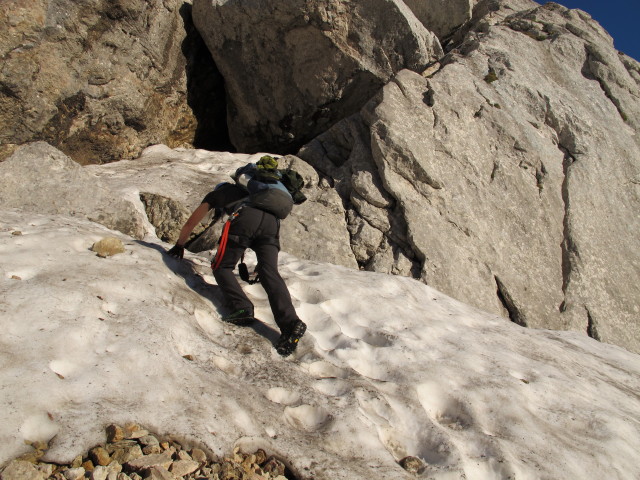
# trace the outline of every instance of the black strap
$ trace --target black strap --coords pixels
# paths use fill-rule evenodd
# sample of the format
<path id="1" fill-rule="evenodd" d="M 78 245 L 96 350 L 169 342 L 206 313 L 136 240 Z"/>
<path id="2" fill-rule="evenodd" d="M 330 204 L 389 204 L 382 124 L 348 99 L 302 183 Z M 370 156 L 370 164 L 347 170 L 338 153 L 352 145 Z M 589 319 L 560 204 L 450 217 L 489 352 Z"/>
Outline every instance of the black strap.
<path id="1" fill-rule="evenodd" d="M 253 275 L 249 274 L 248 268 L 244 261 L 244 254 L 243 252 L 238 268 L 239 274 L 241 279 L 246 282 L 252 285 L 260 281 L 259 275 L 254 271 Z"/>

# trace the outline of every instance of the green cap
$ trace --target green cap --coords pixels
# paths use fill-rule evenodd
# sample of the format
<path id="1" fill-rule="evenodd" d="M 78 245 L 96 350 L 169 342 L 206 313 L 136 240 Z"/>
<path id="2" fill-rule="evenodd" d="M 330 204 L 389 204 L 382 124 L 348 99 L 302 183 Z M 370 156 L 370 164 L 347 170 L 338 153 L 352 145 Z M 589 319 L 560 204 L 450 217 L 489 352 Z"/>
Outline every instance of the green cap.
<path id="1" fill-rule="evenodd" d="M 257 162 L 257 166 L 259 169 L 270 170 L 276 170 L 278 167 L 278 160 L 275 158 L 271 156 L 267 155 L 261 157 L 259 161 Z"/>

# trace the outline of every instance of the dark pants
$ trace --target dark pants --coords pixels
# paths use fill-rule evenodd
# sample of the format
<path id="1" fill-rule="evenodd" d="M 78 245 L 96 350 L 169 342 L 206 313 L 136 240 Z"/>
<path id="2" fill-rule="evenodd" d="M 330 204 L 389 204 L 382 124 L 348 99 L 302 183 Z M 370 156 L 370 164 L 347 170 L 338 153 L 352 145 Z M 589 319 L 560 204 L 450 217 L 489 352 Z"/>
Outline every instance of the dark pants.
<path id="1" fill-rule="evenodd" d="M 213 272 L 218 285 L 221 289 L 227 303 L 233 311 L 243 308 L 253 312 L 253 305 L 242 289 L 233 271 L 246 248 L 251 248 L 257 254 L 257 270 L 261 283 L 267 294 L 270 306 L 277 325 L 283 333 L 287 333 L 292 329 L 294 322 L 298 319 L 287 286 L 278 271 L 279 233 L 279 220 L 271 214 L 254 208 L 244 206 L 231 224 L 227 246 L 219 268 Z"/>

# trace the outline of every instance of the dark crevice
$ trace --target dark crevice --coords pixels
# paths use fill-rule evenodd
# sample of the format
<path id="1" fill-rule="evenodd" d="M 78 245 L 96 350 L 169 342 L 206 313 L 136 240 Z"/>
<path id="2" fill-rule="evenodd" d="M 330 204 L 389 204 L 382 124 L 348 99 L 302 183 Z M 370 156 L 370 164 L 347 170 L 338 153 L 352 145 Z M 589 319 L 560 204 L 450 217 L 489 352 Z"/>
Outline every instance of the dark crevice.
<path id="1" fill-rule="evenodd" d="M 540 196 L 542 196 L 542 194 L 544 187 L 544 183 L 546 179 L 548 173 L 544 164 L 545 163 L 541 163 L 540 169 L 536 170 L 536 174 L 537 188 L 538 186 Z"/>
<path id="2" fill-rule="evenodd" d="M 621 102 L 614 96 L 606 81 L 596 72 L 592 69 L 592 64 L 597 63 L 602 63 L 608 70 L 609 67 L 596 51 L 591 46 L 585 46 L 586 52 L 586 58 L 581 71 L 582 75 L 587 79 L 597 81 L 606 98 L 613 104 L 624 122 L 628 122 L 628 116 L 622 108 Z"/>
<path id="3" fill-rule="evenodd" d="M 512 322 L 524 327 L 527 327 L 525 316 L 516 306 L 513 298 L 510 294 L 505 286 L 496 275 L 495 279 L 497 287 L 497 294 L 498 298 L 505 309 L 508 312 L 509 318 Z"/>
<path id="4" fill-rule="evenodd" d="M 429 107 L 433 107 L 435 104 L 435 100 L 434 98 L 435 92 L 429 85 L 429 89 L 425 92 L 423 94 L 423 103 Z"/>
<path id="5" fill-rule="evenodd" d="M 498 162 L 494 161 L 493 167 L 490 179 L 490 183 L 494 181 L 497 175 L 500 168 L 500 166 Z"/>
<path id="6" fill-rule="evenodd" d="M 186 61 L 187 89 L 187 103 L 192 110 L 197 122 L 197 126 L 192 143 L 194 147 L 214 151 L 236 151 L 230 140 L 227 122 L 227 106 L 224 80 L 215 63 L 204 41 L 192 21 L 192 6 L 185 2 L 179 10 L 183 20 L 186 36 L 182 44 L 182 51 Z"/>
<path id="7" fill-rule="evenodd" d="M 8 85 L 4 82 L 0 82 L 0 95 L 2 95 L 13 98 L 13 99 L 20 100 L 20 97 L 18 93 Z"/>
<path id="8" fill-rule="evenodd" d="M 597 328 L 597 324 L 588 309 L 587 310 L 587 317 L 588 321 L 587 328 L 587 332 L 588 336 L 598 341 L 601 341 L 601 338 L 598 332 Z"/>
<path id="9" fill-rule="evenodd" d="M 562 289 L 564 294 L 566 295 L 572 269 L 575 262 L 575 259 L 579 257 L 577 247 L 572 238 L 570 220 L 570 207 L 571 209 L 569 186 L 571 165 L 576 161 L 575 157 L 563 146 L 559 144 L 558 148 L 564 153 L 563 166 L 564 176 L 561 191 L 562 198 L 564 206 L 563 229 L 562 256 L 562 272 L 563 282 Z"/>

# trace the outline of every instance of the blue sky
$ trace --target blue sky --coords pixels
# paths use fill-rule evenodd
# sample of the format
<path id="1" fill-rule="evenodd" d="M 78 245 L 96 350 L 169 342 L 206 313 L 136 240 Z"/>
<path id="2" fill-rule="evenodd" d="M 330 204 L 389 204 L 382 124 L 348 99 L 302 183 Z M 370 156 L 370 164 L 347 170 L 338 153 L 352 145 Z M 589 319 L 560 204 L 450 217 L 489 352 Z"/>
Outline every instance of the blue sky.
<path id="1" fill-rule="evenodd" d="M 606 29 L 613 38 L 615 47 L 619 50 L 639 61 L 640 61 L 640 0 L 556 0 L 556 2 L 569 8 L 578 8 L 587 12 Z M 545 0 L 535 0 L 539 3 L 545 3 Z"/>

